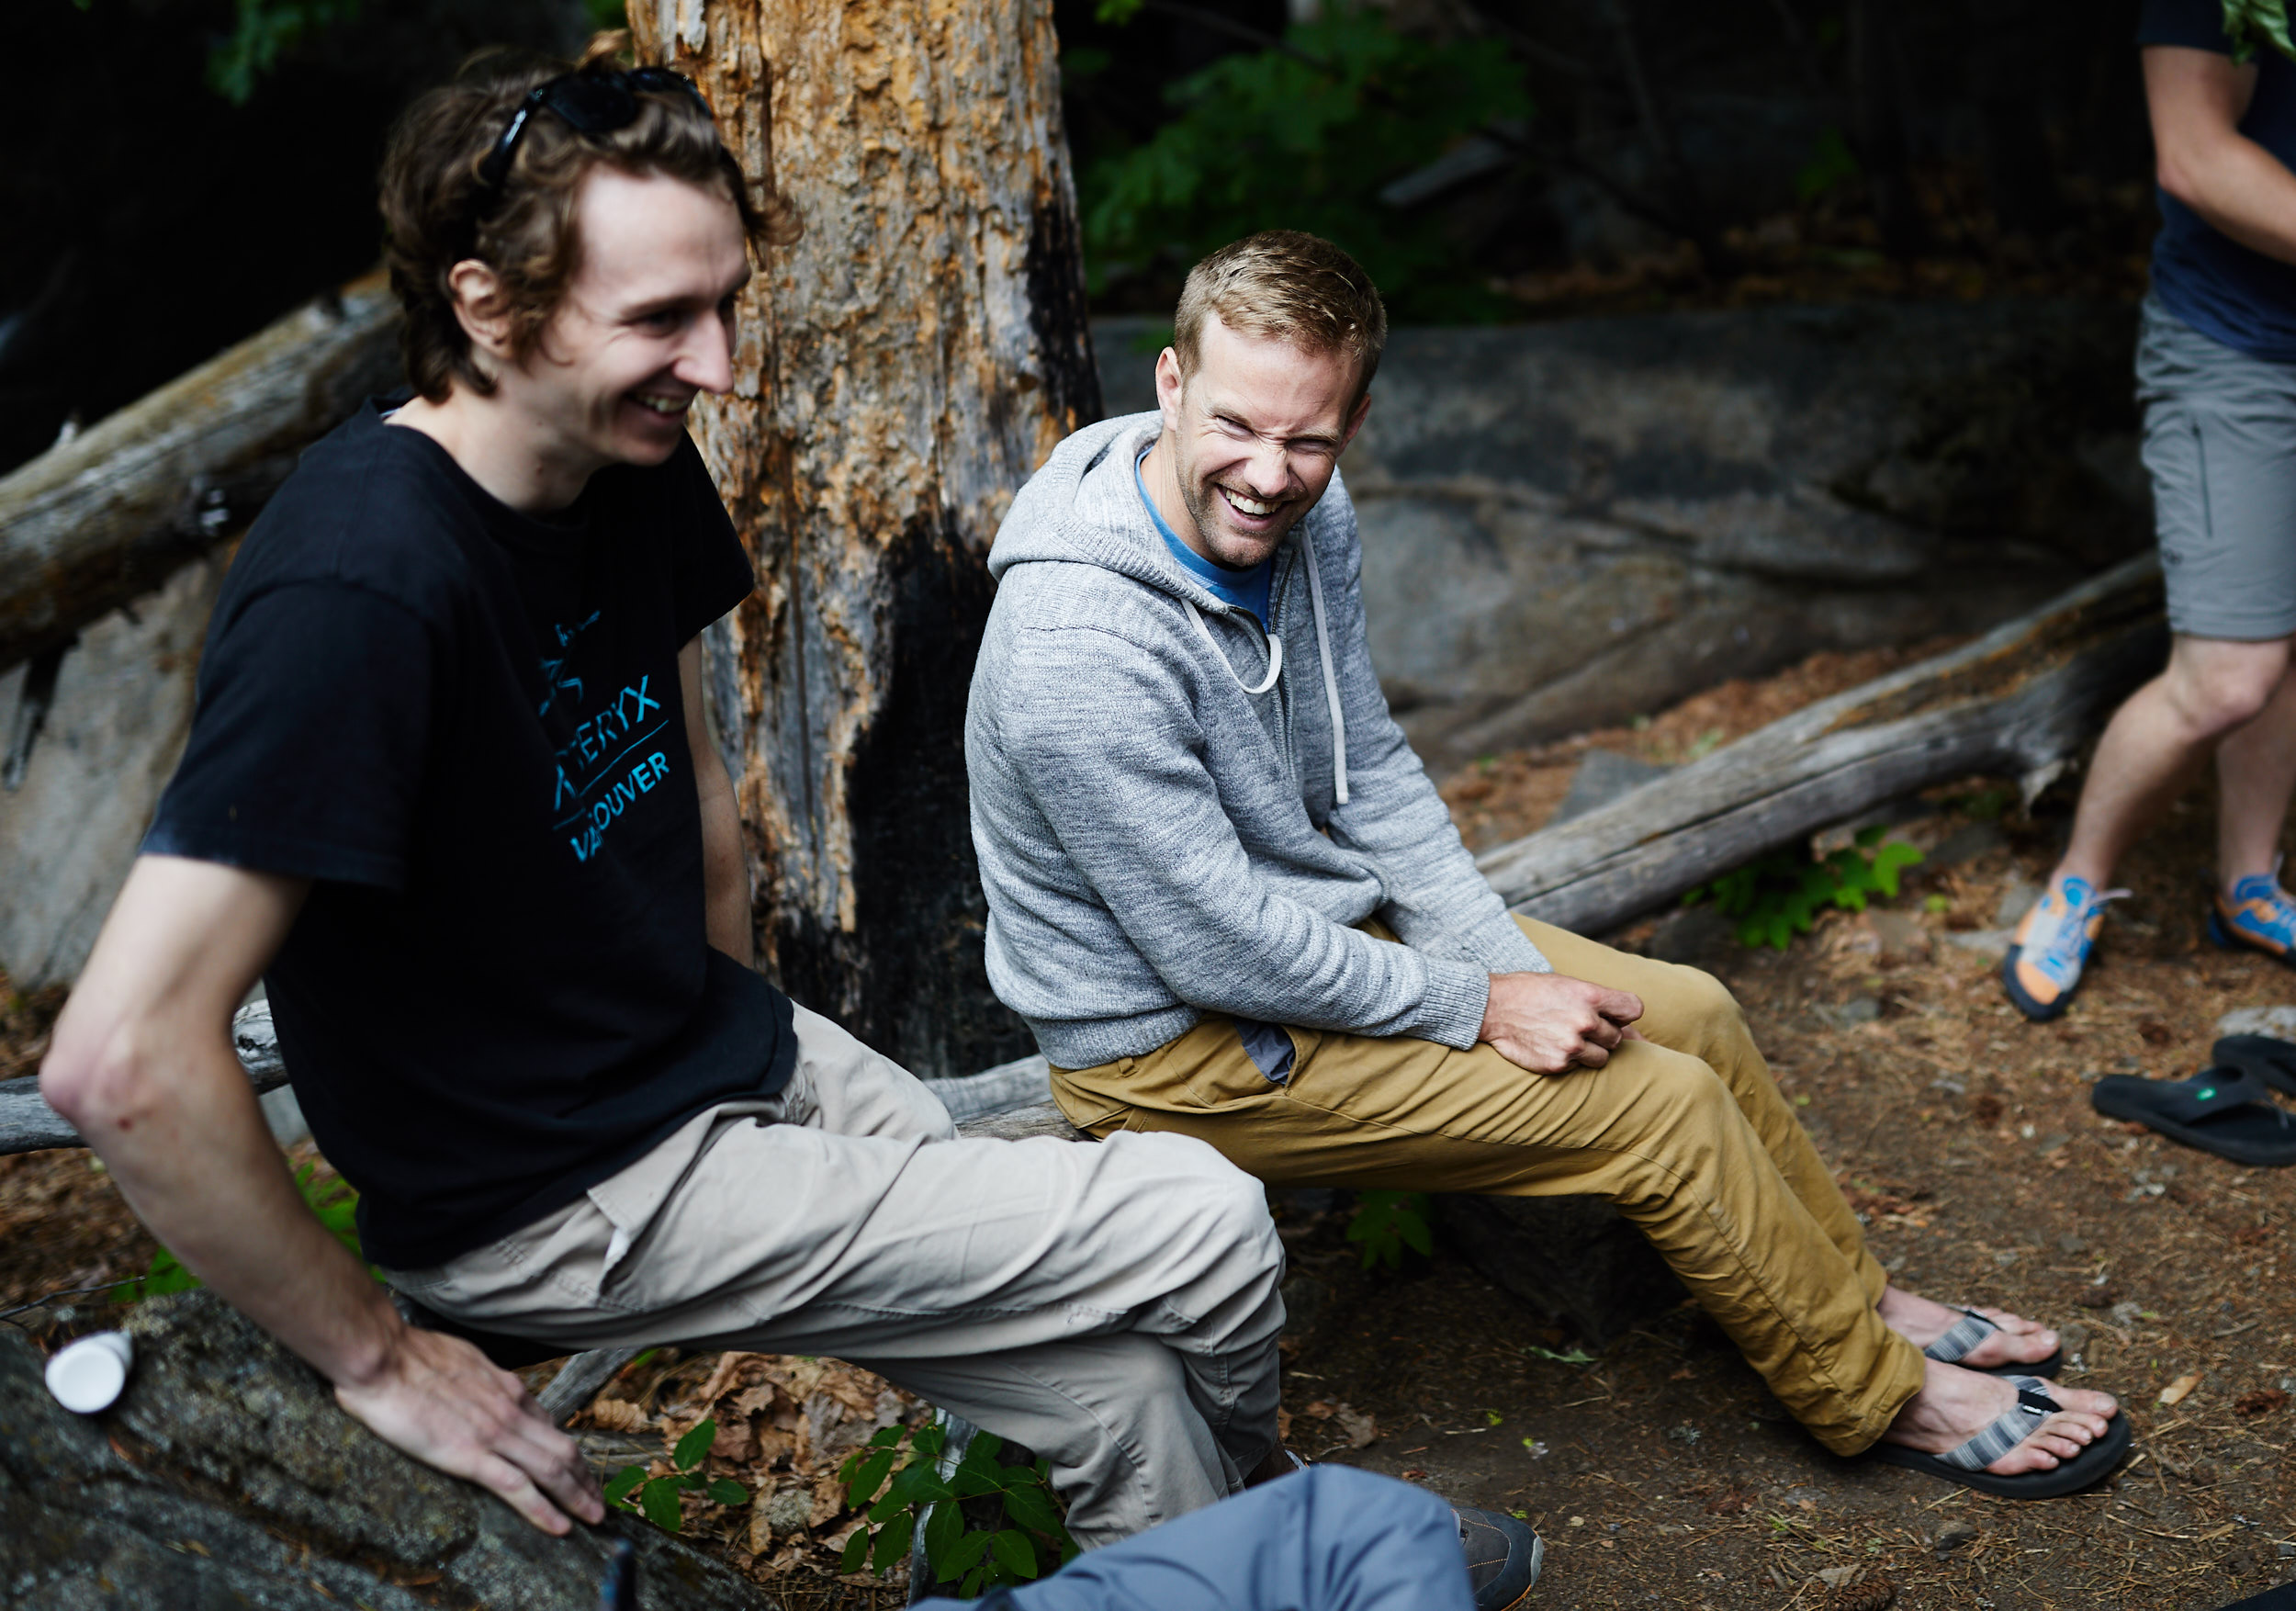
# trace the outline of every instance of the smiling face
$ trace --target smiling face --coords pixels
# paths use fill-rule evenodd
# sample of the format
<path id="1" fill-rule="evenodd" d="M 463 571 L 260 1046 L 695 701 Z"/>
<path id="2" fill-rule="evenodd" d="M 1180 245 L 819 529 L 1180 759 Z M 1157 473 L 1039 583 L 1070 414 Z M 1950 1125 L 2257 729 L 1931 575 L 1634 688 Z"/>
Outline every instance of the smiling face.
<path id="1" fill-rule="evenodd" d="M 1183 377 L 1177 353 L 1167 347 L 1157 360 L 1156 379 L 1163 427 L 1157 453 L 1195 528 L 1178 533 L 1196 551 L 1221 564 L 1246 569 L 1267 558 L 1289 530 L 1321 500 L 1343 451 L 1368 411 L 1368 395 L 1356 399 L 1357 367 L 1343 354 L 1306 352 L 1278 338 L 1244 334 L 1211 317 L 1203 323 L 1195 367 Z"/>
<path id="2" fill-rule="evenodd" d="M 667 460 L 684 434 L 686 411 L 700 392 L 724 392 L 731 387 L 735 298 L 749 276 L 743 231 L 734 205 L 723 195 L 664 175 L 636 175 L 602 164 L 592 168 L 576 194 L 580 265 L 534 350 L 498 369 L 499 395 L 531 433 L 530 450 L 580 479 L 609 464 L 657 465 Z"/>

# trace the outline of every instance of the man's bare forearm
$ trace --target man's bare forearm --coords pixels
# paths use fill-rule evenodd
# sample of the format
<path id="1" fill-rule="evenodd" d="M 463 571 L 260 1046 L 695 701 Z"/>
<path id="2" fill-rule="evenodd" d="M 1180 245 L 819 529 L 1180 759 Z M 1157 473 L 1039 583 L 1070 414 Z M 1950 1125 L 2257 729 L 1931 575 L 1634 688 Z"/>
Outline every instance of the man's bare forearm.
<path id="1" fill-rule="evenodd" d="M 357 1385 L 382 1371 L 402 1324 L 383 1290 L 304 1204 L 229 1043 L 210 1032 L 159 1038 L 152 1065 L 112 1103 L 83 1115 L 80 1127 L 139 1216 L 189 1270 L 336 1384 Z"/>
<path id="2" fill-rule="evenodd" d="M 173 858 L 147 857 L 138 861 L 58 1024 L 41 1075 L 43 1092 L 103 1159 L 138 1215 L 191 1271 L 339 1384 L 363 1380 L 381 1368 L 401 1323 L 383 1292 L 302 1202 L 230 1043 L 230 1016 L 293 923 L 306 893 L 301 882 Z"/>

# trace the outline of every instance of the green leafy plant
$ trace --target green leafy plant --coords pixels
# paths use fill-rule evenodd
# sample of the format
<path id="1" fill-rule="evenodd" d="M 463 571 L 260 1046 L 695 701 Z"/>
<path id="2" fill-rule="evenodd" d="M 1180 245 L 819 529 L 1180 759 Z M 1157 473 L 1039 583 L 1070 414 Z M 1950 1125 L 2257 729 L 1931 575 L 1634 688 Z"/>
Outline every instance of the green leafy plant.
<path id="1" fill-rule="evenodd" d="M 863 1511 L 863 1520 L 846 1541 L 841 1570 L 852 1573 L 867 1566 L 881 1577 L 907 1557 L 921 1517 L 926 1561 L 938 1583 L 960 1583 L 959 1597 L 970 1599 L 985 1588 L 1017 1585 L 1041 1576 L 1046 1560 L 1064 1565 L 1078 1553 L 1050 1484 L 1048 1462 L 1041 1459 L 1027 1466 L 1000 1463 L 1003 1441 L 991 1433 L 976 1432 L 960 1460 L 944 1470 L 947 1428 L 935 1425 L 914 1428 L 886 1427 L 848 1458 L 838 1470 L 851 1505 Z M 999 1521 L 1011 1525 L 970 1527 L 962 1503 L 997 1497 Z"/>
<path id="2" fill-rule="evenodd" d="M 1683 895 L 1684 905 L 1710 899 L 1723 915 L 1737 919 L 1736 935 L 1743 946 L 1787 949 L 1795 936 L 1810 930 L 1816 913 L 1827 905 L 1851 911 L 1863 911 L 1871 896 L 1893 898 L 1898 894 L 1900 871 L 1923 860 L 1921 851 L 1902 842 L 1881 843 L 1885 827 L 1877 825 L 1860 831 L 1854 842 L 1821 859 L 1812 857 L 1806 847 L 1773 851 Z"/>
<path id="3" fill-rule="evenodd" d="M 364 1260 L 355 1221 L 358 1193 L 340 1177 L 317 1177 L 317 1165 L 306 1162 L 294 1177 L 300 1195 L 316 1218 L 355 1255 Z M 122 1303 L 201 1287 L 203 1283 L 163 1245 L 158 1249 L 144 1276 L 128 1284 L 118 1299 Z"/>
<path id="4" fill-rule="evenodd" d="M 1334 241 L 1356 256 L 1379 286 L 1393 317 L 1426 321 L 1490 319 L 1504 308 L 1437 225 L 1379 200 L 1381 186 L 1435 160 L 1495 121 L 1525 119 L 1532 110 L 1517 64 L 1484 41 L 1437 43 L 1396 31 L 1383 9 L 1354 0 L 1330 0 L 1321 19 L 1289 27 L 1277 47 L 1226 56 L 1166 89 L 1175 116 L 1145 141 L 1094 163 L 1082 180 L 1087 255 L 1096 291 L 1116 264 L 1139 265 L 1168 253 L 1187 262 L 1240 236 L 1268 228 L 1303 229 Z M 1102 20 L 1120 24 L 1140 9 L 1139 0 L 1113 0 L 1098 8 Z"/>
<path id="5" fill-rule="evenodd" d="M 603 1493 L 607 1502 L 641 1515 L 665 1531 L 679 1533 L 682 1525 L 681 1495 L 687 1492 L 702 1492 L 711 1503 L 723 1506 L 744 1504 L 751 1498 L 748 1490 L 728 1479 L 706 1479 L 698 1470 L 714 1444 L 716 1429 L 715 1419 L 704 1418 L 678 1439 L 670 1456 L 673 1472 L 649 1478 L 645 1468 L 636 1464 L 625 1466 L 604 1483 Z"/>
<path id="6" fill-rule="evenodd" d="M 1840 130 L 1829 127 L 1818 134 L 1808 161 L 1796 174 L 1795 184 L 1797 199 L 1807 204 L 1860 175 L 1862 169 Z"/>
<path id="7" fill-rule="evenodd" d="M 1357 1205 L 1345 1231 L 1345 1239 L 1361 1245 L 1363 1267 L 1368 1269 L 1384 1261 L 1390 1268 L 1401 1268 L 1405 1247 L 1427 1256 L 1433 1253 L 1433 1238 L 1428 1218 L 1430 1205 L 1427 1194 L 1412 1191 L 1366 1190 L 1358 1195 Z"/>
<path id="8" fill-rule="evenodd" d="M 2296 60 L 2296 42 L 2291 42 L 2286 0 L 2223 0 L 2223 24 L 2225 34 L 2234 42 L 2235 62 L 2244 64 L 2253 57 L 2259 38 L 2274 46 L 2284 55 Z"/>
<path id="9" fill-rule="evenodd" d="M 208 86 L 235 105 L 244 105 L 252 96 L 258 81 L 276 68 L 282 57 L 310 35 L 358 18 L 363 0 L 238 0 L 233 30 L 210 47 L 208 63 Z"/>

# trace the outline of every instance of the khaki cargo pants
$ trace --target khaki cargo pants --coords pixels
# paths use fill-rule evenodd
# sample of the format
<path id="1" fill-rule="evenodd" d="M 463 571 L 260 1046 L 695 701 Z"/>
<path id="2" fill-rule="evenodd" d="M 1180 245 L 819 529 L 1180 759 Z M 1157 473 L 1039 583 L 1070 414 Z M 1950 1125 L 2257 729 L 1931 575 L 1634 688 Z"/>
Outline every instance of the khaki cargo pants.
<path id="1" fill-rule="evenodd" d="M 1283 1260 L 1261 1187 L 1202 1145 L 1176 1135 L 1129 1136 L 1119 1144 L 957 1138 L 944 1106 L 924 1083 L 802 1005 L 795 1009 L 798 1063 L 783 1092 L 703 1112 L 633 1165 L 532 1225 L 430 1270 L 388 1272 L 395 1288 L 466 1324 L 580 1349 L 657 1344 L 842 1357 L 1047 1458 L 1078 1542 L 1095 1548 L 1216 1502 L 1236 1489 L 1276 1443 Z"/>
<path id="2" fill-rule="evenodd" d="M 1276 1185 L 1604 1197 L 1638 1225 L 1795 1416 L 1831 1450 L 1854 1454 L 1874 1442 L 1923 1382 L 1922 1354 L 1874 1312 L 1887 1279 L 1865 1245 L 1861 1226 L 1768 1071 L 1731 995 L 1706 973 L 1618 952 L 1544 924 L 1517 919 L 1558 973 L 1635 993 L 1644 1002 L 1643 1042 L 1623 1043 L 1605 1067 L 1546 1077 L 1523 1071 L 1485 1044 L 1463 1053 L 1432 1042 L 1289 1028 L 1295 1059 L 1281 1084 L 1262 1075 L 1229 1018 L 1210 1018 L 1156 1051 L 1086 1070 L 1053 1070 L 1053 1095 L 1072 1121 L 1091 1132 L 1173 1132 L 1206 1140 L 1244 1168 Z"/>

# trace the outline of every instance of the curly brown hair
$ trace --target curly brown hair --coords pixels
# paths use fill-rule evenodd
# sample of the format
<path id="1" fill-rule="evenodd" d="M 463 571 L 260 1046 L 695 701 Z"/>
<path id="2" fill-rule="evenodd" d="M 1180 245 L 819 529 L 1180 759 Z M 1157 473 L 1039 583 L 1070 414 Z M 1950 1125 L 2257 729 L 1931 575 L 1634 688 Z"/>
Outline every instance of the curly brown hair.
<path id="1" fill-rule="evenodd" d="M 568 73 L 613 71 L 628 48 L 628 36 L 617 30 L 594 36 L 578 62 L 539 62 L 510 68 L 499 60 L 473 62 L 456 80 L 418 97 L 393 128 L 379 175 L 379 205 L 387 231 L 386 260 L 393 287 L 406 313 L 400 348 L 409 382 L 427 401 L 443 402 L 456 384 L 486 396 L 494 385 L 473 360 L 469 337 L 457 317 L 448 277 L 456 264 L 474 258 L 495 270 L 511 319 L 511 352 L 517 358 L 533 350 L 580 265 L 575 199 L 583 178 L 600 163 L 636 175 L 661 174 L 725 194 L 737 208 L 753 250 L 793 241 L 800 230 L 793 210 L 765 185 L 748 180 L 697 99 L 677 89 L 637 91 L 638 117 L 624 129 L 600 134 L 581 134 L 555 116 L 530 118 L 498 193 L 484 184 L 479 170 L 524 96 L 537 85 Z"/>

